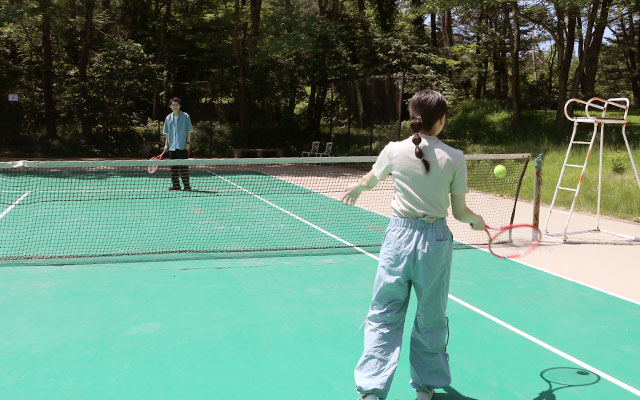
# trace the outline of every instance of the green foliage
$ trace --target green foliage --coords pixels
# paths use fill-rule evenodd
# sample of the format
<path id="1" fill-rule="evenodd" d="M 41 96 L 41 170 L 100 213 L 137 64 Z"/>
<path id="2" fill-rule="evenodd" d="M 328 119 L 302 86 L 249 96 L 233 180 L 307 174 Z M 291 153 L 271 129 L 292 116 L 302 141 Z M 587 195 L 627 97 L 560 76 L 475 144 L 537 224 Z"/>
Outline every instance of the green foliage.
<path id="1" fill-rule="evenodd" d="M 163 138 L 162 132 L 163 130 L 163 122 L 150 119 L 148 119 L 146 124 L 133 127 L 133 130 L 140 141 L 161 141 Z"/>
<path id="2" fill-rule="evenodd" d="M 232 130 L 229 126 L 217 122 L 207 121 L 200 121 L 194 127 L 194 133 L 192 139 L 192 147 L 191 151 L 193 156 L 198 157 L 215 157 L 220 158 L 233 156 L 232 139 Z"/>
<path id="3" fill-rule="evenodd" d="M 498 104 L 494 102 L 485 100 L 466 100 L 459 103 L 455 108 L 451 110 L 447 126 L 444 132 L 447 138 L 467 141 L 473 143 L 503 143 L 509 140 L 512 133 L 510 126 L 511 115 Z"/>
<path id="4" fill-rule="evenodd" d="M 620 151 L 614 151 L 609 157 L 609 161 L 611 169 L 614 173 L 620 175 L 624 174 L 626 167 L 626 162 L 628 158 L 627 154 Z"/>
<path id="5" fill-rule="evenodd" d="M 510 79 L 512 15 L 503 0 L 438 0 L 427 2 L 380 0 L 317 3 L 313 0 L 232 3 L 228 0 L 194 0 L 173 3 L 168 15 L 165 2 L 45 2 L 25 0 L 0 2 L 0 118 L 4 123 L 0 143 L 17 152 L 102 156 L 135 156 L 156 127 L 151 123 L 167 114 L 166 99 L 177 95 L 194 122 L 210 121 L 234 128 L 233 147 L 268 145 L 295 154 L 313 138 L 325 140 L 330 135 L 322 124 L 332 123 L 338 140 L 346 139 L 335 151 L 346 154 L 369 153 L 369 138 L 360 144 L 351 134 L 352 146 L 341 132 L 348 120 L 353 130 L 367 132 L 369 124 L 390 131 L 372 138 L 373 153 L 385 140 L 396 138 L 397 98 L 403 102 L 400 119 L 406 120 L 406 104 L 412 93 L 429 87 L 443 92 L 452 110 L 444 135 L 466 147 L 527 140 L 566 142 L 568 128 L 555 126 L 555 111 L 558 86 L 556 48 L 541 46 L 551 38 L 525 18 L 521 18 L 521 89 L 524 124 L 511 125 Z M 633 96 L 629 82 L 636 75 L 625 57 L 629 45 L 624 40 L 603 44 L 596 87 L 599 96 Z M 54 115 L 58 138 L 45 136 L 42 24 L 45 13 L 51 20 Z M 551 26 L 556 22 L 553 5 L 576 5 L 585 16 L 587 0 L 554 2 L 518 2 L 522 12 Z M 83 32 L 88 4 L 94 5 L 87 76 L 87 101 L 81 101 L 80 55 L 83 49 Z M 433 40 L 429 13 L 440 15 L 450 10 L 454 35 L 451 48 L 444 45 L 442 20 L 439 16 Z M 624 3 L 612 10 L 610 28 L 618 34 L 624 30 L 630 4 Z M 627 132 L 631 142 L 640 141 L 640 125 L 629 124 Z M 82 116 L 89 114 L 91 134 L 82 135 Z M 8 92 L 20 95 L 20 104 L 9 104 L 5 99 Z M 536 46 L 536 81 L 533 77 L 532 51 Z M 402 74 L 406 79 L 403 93 L 398 93 Z M 607 133 L 618 146 L 622 137 Z M 402 136 L 409 130 L 403 124 Z"/>
<path id="6" fill-rule="evenodd" d="M 140 45 L 130 41 L 112 42 L 102 51 L 93 55 L 91 67 L 89 71 L 91 95 L 90 111 L 94 118 L 95 128 L 95 136 L 91 141 L 93 145 L 93 152 L 99 155 L 136 155 L 140 147 L 142 138 L 132 134 L 131 127 L 140 125 L 148 120 L 152 104 L 153 92 L 156 82 L 157 70 L 152 62 L 152 57 L 146 54 Z"/>

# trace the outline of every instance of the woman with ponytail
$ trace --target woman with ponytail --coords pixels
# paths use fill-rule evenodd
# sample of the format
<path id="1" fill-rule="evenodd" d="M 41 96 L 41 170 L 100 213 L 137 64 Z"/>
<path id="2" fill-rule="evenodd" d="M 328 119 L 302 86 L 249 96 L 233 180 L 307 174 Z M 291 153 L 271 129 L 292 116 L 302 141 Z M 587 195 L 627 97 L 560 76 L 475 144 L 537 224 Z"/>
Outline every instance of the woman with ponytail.
<path id="1" fill-rule="evenodd" d="M 410 344 L 411 386 L 417 390 L 417 400 L 430 400 L 436 388 L 448 386 L 451 381 L 446 346 L 448 338 L 448 321 L 446 314 L 452 255 L 452 235 L 446 223 L 447 209 L 451 203 L 453 216 L 459 221 L 468 223 L 476 230 L 484 230 L 485 224 L 482 217 L 474 213 L 466 206 L 465 195 L 468 191 L 466 164 L 463 152 L 444 144 L 437 137 L 446 124 L 447 103 L 441 93 L 433 90 L 424 90 L 415 94 L 409 102 L 410 125 L 414 133 L 406 140 L 389 143 L 381 152 L 371 171 L 358 182 L 348 186 L 342 199 L 346 204 L 353 205 L 362 191 L 368 190 L 391 174 L 393 178 L 394 197 L 391 203 L 392 214 L 381 249 L 370 309 L 364 324 L 364 350 L 354 372 L 357 391 L 362 395 L 361 400 L 386 399 L 398 363 L 405 317 L 412 286 L 417 296 L 417 309 Z"/>

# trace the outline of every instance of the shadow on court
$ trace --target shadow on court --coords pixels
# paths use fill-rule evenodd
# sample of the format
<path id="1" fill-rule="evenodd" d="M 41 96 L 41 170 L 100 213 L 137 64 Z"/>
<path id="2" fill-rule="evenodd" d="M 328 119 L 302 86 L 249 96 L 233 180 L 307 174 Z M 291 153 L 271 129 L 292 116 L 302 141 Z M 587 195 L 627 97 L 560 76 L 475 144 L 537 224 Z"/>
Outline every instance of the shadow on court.
<path id="1" fill-rule="evenodd" d="M 593 385 L 600 381 L 600 376 L 590 371 L 581 368 L 569 367 L 554 367 L 543 370 L 540 374 L 540 377 L 544 380 L 548 387 L 547 389 L 540 392 L 533 400 L 555 400 L 556 398 L 555 392 L 562 389 L 575 388 Z"/>
<path id="2" fill-rule="evenodd" d="M 446 393 L 437 393 L 433 396 L 433 400 L 481 400 L 474 397 L 469 397 L 462 394 L 452 387 L 448 386 L 442 389 Z"/>

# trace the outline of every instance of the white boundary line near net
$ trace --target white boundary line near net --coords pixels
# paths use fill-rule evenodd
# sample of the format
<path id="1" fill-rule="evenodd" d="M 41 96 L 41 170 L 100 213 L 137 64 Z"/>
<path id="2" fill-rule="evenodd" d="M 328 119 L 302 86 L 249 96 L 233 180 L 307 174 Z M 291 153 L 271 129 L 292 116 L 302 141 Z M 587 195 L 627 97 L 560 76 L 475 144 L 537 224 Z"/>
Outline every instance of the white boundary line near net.
<path id="1" fill-rule="evenodd" d="M 521 330 L 478 308 L 450 294 L 449 293 L 448 297 L 464 307 L 486 318 L 526 339 L 563 358 L 593 373 L 598 375 L 611 383 L 640 397 L 640 390 L 633 387 L 580 360 L 545 342 L 534 337 Z M 216 174 L 212 171 L 208 172 L 234 186 L 294 218 L 347 245 L 353 248 L 367 256 L 377 261 L 378 257 L 319 227 L 306 220 L 259 196 L 229 180 Z"/>
<path id="2" fill-rule="evenodd" d="M 0 219 L 2 218 L 9 212 L 20 202 L 27 196 L 32 192 L 30 191 L 29 191 L 25 193 L 19 198 L 11 205 L 0 214 Z"/>

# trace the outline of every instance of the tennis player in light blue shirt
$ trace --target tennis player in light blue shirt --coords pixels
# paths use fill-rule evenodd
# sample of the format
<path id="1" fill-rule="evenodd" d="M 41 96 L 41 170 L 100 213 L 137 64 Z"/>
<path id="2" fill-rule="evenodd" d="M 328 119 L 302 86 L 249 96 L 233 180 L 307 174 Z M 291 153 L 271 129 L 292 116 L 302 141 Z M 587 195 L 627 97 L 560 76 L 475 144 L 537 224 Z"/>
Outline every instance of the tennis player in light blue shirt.
<path id="1" fill-rule="evenodd" d="M 181 102 L 179 98 L 175 97 L 170 100 L 169 106 L 173 111 L 165 119 L 163 133 L 166 137 L 164 150 L 169 152 L 171 159 L 187 159 L 190 148 L 191 140 L 193 129 L 189 115 L 181 110 Z M 185 190 L 190 191 L 189 175 L 188 166 L 171 166 L 172 178 L 172 185 L 168 190 L 181 190 L 180 177 Z"/>

